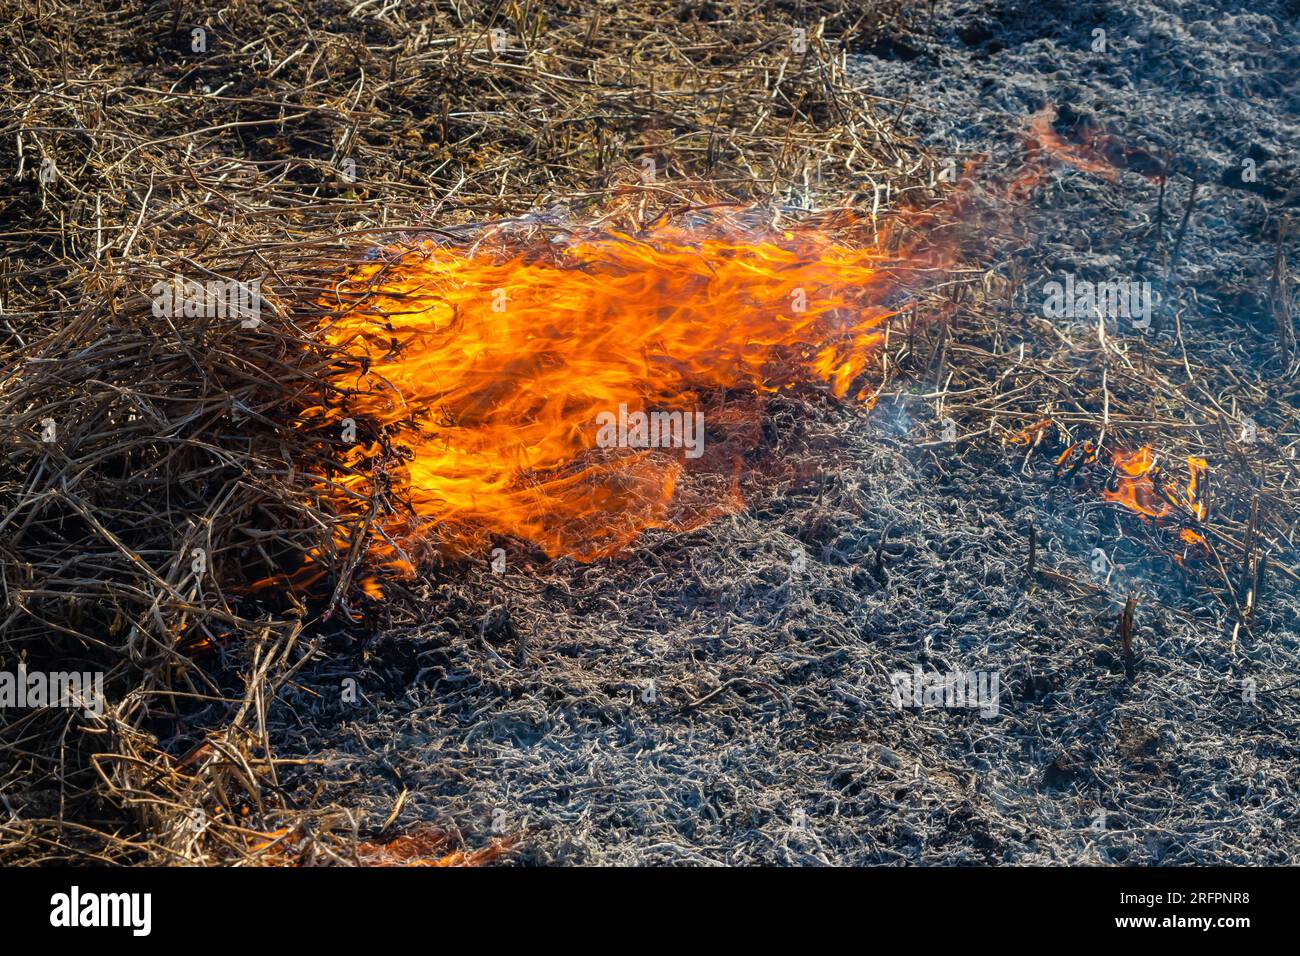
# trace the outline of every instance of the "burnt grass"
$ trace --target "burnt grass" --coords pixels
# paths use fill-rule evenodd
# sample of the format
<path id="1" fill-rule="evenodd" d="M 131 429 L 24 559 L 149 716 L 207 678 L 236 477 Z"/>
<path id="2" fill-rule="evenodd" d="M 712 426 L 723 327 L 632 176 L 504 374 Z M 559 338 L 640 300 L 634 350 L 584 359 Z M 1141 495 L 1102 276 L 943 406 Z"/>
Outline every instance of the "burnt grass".
<path id="1" fill-rule="evenodd" d="M 0 852 L 21 859 L 115 862 L 382 862 L 395 839 L 520 865 L 1293 864 L 1299 855 L 1300 661 L 1295 527 L 1296 353 L 1281 331 L 1296 309 L 1289 225 L 1300 206 L 1300 7 L 1292 2 L 948 2 L 868 5 L 778 2 L 735 22 L 730 4 L 679 4 L 670 17 L 639 4 L 545 5 L 558 56 L 545 80 L 464 44 L 406 47 L 414 22 L 357 18 L 329 1 L 306 11 L 324 54 L 293 57 L 297 13 L 274 3 L 238 24 L 215 20 L 213 60 L 188 55 L 186 23 L 157 24 L 139 3 L 102 14 L 124 80 L 95 104 L 117 138 L 74 131 L 72 153 L 119 203 L 104 207 L 141 234 L 131 263 L 92 262 L 60 241 L 63 201 L 85 247 L 95 218 L 89 192 L 0 191 L 9 217 L 29 224 L 28 249 L 5 239 L 6 281 L 5 367 L 20 367 L 37 323 L 61 324 L 76 306 L 98 343 L 133 329 L 112 380 L 82 382 L 58 341 L 48 350 L 64 403 L 89 408 L 146 392 L 186 454 L 222 447 L 221 473 L 203 493 L 123 484 L 132 523 L 144 500 L 211 517 L 224 542 L 273 539 L 276 555 L 329 544 L 324 514 L 300 503 L 302 457 L 288 463 L 288 390 L 306 394 L 332 358 L 290 367 L 316 315 L 297 315 L 278 339 L 223 339 L 219 349 L 117 314 L 118 301 L 184 262 L 245 264 L 262 254 L 313 296 L 325 267 L 356 260 L 383 230 L 478 223 L 527 210 L 532 197 L 626 191 L 646 143 L 667 143 L 679 123 L 697 137 L 664 167 L 745 200 L 772 195 L 742 174 L 783 168 L 787 150 L 860 155 L 901 183 L 934 158 L 973 159 L 987 214 L 968 221 L 969 269 L 945 319 L 920 310 L 873 408 L 841 402 L 812 387 L 770 399 L 742 481 L 744 507 L 691 532 L 649 531 L 623 554 L 584 564 L 501 541 L 507 564 L 434 562 L 349 613 L 229 596 L 215 631 L 192 595 L 144 586 L 120 549 L 85 546 L 102 591 L 69 570 L 77 626 L 101 635 L 120 612 L 157 652 L 143 677 L 134 658 L 112 671 L 135 708 L 87 743 L 128 757 L 104 794 L 88 760 L 48 756 L 24 739 L 0 753 Z M 1185 453 L 1210 459 L 1215 555 L 1188 555 L 1170 525 L 1149 523 L 1103 500 L 1104 468 L 1058 476 L 1061 431 L 1031 450 L 1010 436 L 1046 416 L 1114 449 L 1150 442 L 1176 472 Z M 827 17 L 815 62 L 768 88 L 754 77 L 729 107 L 624 78 L 605 89 L 555 78 L 598 47 L 603 77 L 623 77 L 626 48 L 683 69 L 666 35 L 719 74 L 780 46 L 763 31 Z M 1051 103 L 1066 142 L 1100 130 L 1112 145 L 1113 180 L 1061 161 L 1011 214 L 987 200 L 1025 161 L 1025 121 Z M 1081 318 L 1044 318 L 1043 284 L 1066 273 L 1086 281 L 1149 280 L 1160 297 L 1151 330 Z M 998 673 L 999 711 L 896 706 L 890 675 L 913 671 Z M 69 547 L 14 540 L 0 547 L 7 586 L 57 596 L 37 610 L 57 622 Z M 871 207 L 872 183 L 811 180 L 804 165 L 783 202 Z M 34 59 L 6 73 L 8 103 L 59 79 L 58 53 L 33 40 Z M 51 642 L 45 620 L 6 595 L 4 652 Z M 40 490 L 20 449 L 0 476 L 4 511 L 22 516 Z M 255 412 L 258 425 L 205 431 L 226 381 Z M 482 33 L 492 17 L 436 4 L 431 35 Z M 202 469 L 147 436 L 139 469 L 193 477 Z M 191 834 L 189 812 L 240 805 L 251 812 L 208 833 Z M 372 172 L 354 189 L 331 172 L 345 142 Z M 141 554 L 174 564 L 171 528 L 156 520 Z M 174 650 L 176 621 L 212 637 L 202 654 Z M 266 398 L 244 359 L 288 383 Z M 1266 574 L 1248 614 L 1245 583 L 1267 551 Z M 270 36 L 275 69 L 239 53 Z M 251 472 L 267 478 L 257 505 L 239 503 Z M 1249 447 L 1234 439 L 1247 413 L 1265 437 Z M 198 151 L 160 127 L 202 126 Z M 170 404 L 192 378 L 203 384 L 192 406 Z M 1119 622 L 1128 600 L 1135 607 L 1126 655 Z M 252 433 L 267 441 L 243 457 L 228 452 Z M 467 170 L 464 204 L 440 202 Z M 167 358 L 166 389 L 149 379 L 157 355 Z M 268 851 L 249 831 L 288 832 Z M 175 687 L 203 702 L 170 709 Z M 62 129 L 57 99 L 40 126 Z M 846 71 L 831 70 L 843 32 Z M 940 439 L 950 415 L 960 440 Z"/>
<path id="2" fill-rule="evenodd" d="M 1295 768 L 1300 754 L 1295 586 L 1280 578 L 1262 601 L 1252 636 L 1230 652 L 1231 617 L 1162 547 L 1160 533 L 1000 449 L 935 446 L 935 416 L 916 382 L 893 389 L 869 415 L 812 396 L 783 399 L 770 407 L 765 459 L 803 463 L 803 473 L 754 479 L 744 511 L 690 534 L 650 533 L 627 555 L 589 565 L 511 557 L 506 574 L 462 565 L 430 578 L 418 595 L 427 616 L 408 616 L 375 636 L 363 651 L 303 679 L 314 693 L 290 694 L 281 746 L 328 762 L 298 785 L 318 798 L 317 786 L 373 824 L 406 792 L 398 827 L 431 826 L 471 846 L 510 836 L 516 862 L 606 864 L 1242 864 L 1294 862 L 1299 841 Z M 1192 179 L 1201 183 L 1156 327 L 1156 348 L 1174 349 L 1173 313 L 1196 360 L 1254 378 L 1278 373 L 1265 288 L 1278 220 L 1300 205 L 1295 4 L 1015 3 L 935 4 L 933 18 L 905 36 L 854 52 L 853 74 L 876 95 L 924 107 L 902 113 L 929 148 L 1006 157 L 1015 148 L 1014 120 L 1055 101 L 1066 124 L 1086 115 L 1170 166 L 1162 233 L 1155 234 L 1159 185 L 1127 170 L 1117 186 L 1067 169 L 1035 200 L 1034 235 L 1016 254 L 1023 276 L 1145 277 L 1162 286 Z M 914 669 L 1000 672 L 1000 714 L 894 707 L 888 675 Z M 1090 549 L 1102 545 L 1118 569 L 1101 595 L 1027 577 L 1030 528 L 1040 560 L 1088 581 Z M 1133 679 L 1128 681 L 1116 628 L 1120 604 L 1139 592 Z M 337 703 L 341 678 L 354 675 L 362 692 L 358 704 Z M 1017 307 L 1036 309 L 1040 293 L 1030 281 Z M 1090 51 L 1096 28 L 1106 30 L 1110 54 Z M 1254 184 L 1238 175 L 1244 157 L 1257 162 Z M 1243 699 L 1242 677 L 1258 679 L 1256 699 Z"/>

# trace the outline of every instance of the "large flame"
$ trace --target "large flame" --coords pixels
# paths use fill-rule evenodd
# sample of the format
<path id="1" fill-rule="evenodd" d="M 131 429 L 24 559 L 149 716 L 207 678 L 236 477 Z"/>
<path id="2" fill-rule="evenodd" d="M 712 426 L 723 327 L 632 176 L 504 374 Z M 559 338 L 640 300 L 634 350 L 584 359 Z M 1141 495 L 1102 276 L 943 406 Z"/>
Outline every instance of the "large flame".
<path id="1" fill-rule="evenodd" d="M 342 511 L 364 515 L 391 490 L 402 511 L 369 514 L 372 554 L 409 569 L 413 550 L 430 543 L 456 554 L 482 553 L 488 541 L 524 540 L 547 554 L 588 560 L 617 552 L 649 527 L 687 528 L 738 506 L 740 462 L 757 441 L 763 397 L 801 384 L 824 387 L 837 397 L 868 398 L 867 369 L 893 315 L 926 278 L 942 278 L 951 264 L 954 236 L 896 242 L 846 217 L 781 227 L 769 210 L 709 207 L 634 231 L 595 227 L 485 235 L 472 245 L 412 240 L 388 245 L 344 278 L 324 303 L 332 314 L 323 336 L 354 358 L 353 368 L 335 377 L 341 399 L 306 415 L 337 425 L 354 418 L 366 438 L 347 452 L 355 472 L 342 481 Z M 1074 145 L 1053 131 L 1051 107 L 1030 120 L 1028 161 L 1006 197 L 1021 200 L 1054 161 L 1112 177 L 1114 142 L 1100 134 Z M 609 447 L 598 441 L 601 419 L 639 414 L 703 415 L 703 448 Z M 937 226 L 962 220 L 970 182 L 966 177 L 950 202 L 928 213 Z M 914 223 L 902 217 L 892 224 L 912 236 Z"/>
<path id="2" fill-rule="evenodd" d="M 401 455 L 384 457 L 381 442 L 359 443 L 349 460 L 378 468 L 412 513 L 380 522 L 391 558 L 418 539 L 463 551 L 503 537 L 528 541 L 549 555 L 590 559 L 617 551 L 648 527 L 688 525 L 736 504 L 734 475 L 742 453 L 757 440 L 755 401 L 801 383 L 820 383 L 836 396 L 866 397 L 861 380 L 899 296 L 900 272 L 882 249 L 882 239 L 844 221 L 782 228 L 754 222 L 754 214 L 709 212 L 680 221 L 664 220 L 636 234 L 596 229 L 511 243 L 498 237 L 471 248 L 422 242 L 391 247 L 350 275 L 338 288 L 327 339 L 357 358 L 359 369 L 336 380 L 346 397 L 334 408 L 314 410 L 337 423 L 345 416 L 376 423 Z M 703 415 L 703 448 L 600 447 L 599 422 L 640 411 Z M 688 470 L 732 475 L 691 499 L 680 486 Z M 377 478 L 366 473 L 344 482 L 358 499 L 366 498 Z"/>

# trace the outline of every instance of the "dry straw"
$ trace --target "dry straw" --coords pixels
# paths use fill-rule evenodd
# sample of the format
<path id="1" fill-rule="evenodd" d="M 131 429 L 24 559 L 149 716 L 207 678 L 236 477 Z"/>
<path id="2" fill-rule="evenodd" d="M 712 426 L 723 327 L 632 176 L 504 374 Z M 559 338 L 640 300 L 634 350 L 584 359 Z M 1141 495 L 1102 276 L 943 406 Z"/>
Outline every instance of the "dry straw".
<path id="1" fill-rule="evenodd" d="M 105 671 L 109 707 L 98 719 L 56 710 L 8 712 L 0 719 L 0 792 L 6 803 L 0 846 L 5 859 L 180 863 L 355 859 L 349 825 L 338 809 L 289 806 L 266 727 L 277 692 L 308 660 L 323 628 L 346 627 L 349 576 L 355 572 L 365 529 L 321 503 L 315 490 L 341 473 L 336 442 L 298 420 L 302 408 L 340 400 L 326 381 L 339 360 L 316 338 L 333 283 L 380 238 L 558 208 L 634 226 L 664 211 L 718 199 L 823 206 L 850 204 L 879 215 L 932 179 L 913 148 L 887 128 L 899 104 L 877 104 L 847 81 L 841 33 L 868 42 L 900 17 L 899 4 L 859 5 L 448 3 L 417 11 L 393 4 L 242 5 L 188 9 L 129 2 L 112 10 L 48 2 L 5 5 L 0 90 L 0 198 L 6 227 L 0 239 L 0 416 L 5 436 L 0 468 L 0 656 L 6 666 Z M 255 329 L 229 317 L 155 316 L 151 290 L 171 279 L 261 281 L 266 306 Z M 306 607 L 286 593 L 248 595 L 247 581 L 295 565 L 310 551 L 327 575 L 333 600 Z M 643 182 L 644 157 L 656 160 L 656 181 Z"/>

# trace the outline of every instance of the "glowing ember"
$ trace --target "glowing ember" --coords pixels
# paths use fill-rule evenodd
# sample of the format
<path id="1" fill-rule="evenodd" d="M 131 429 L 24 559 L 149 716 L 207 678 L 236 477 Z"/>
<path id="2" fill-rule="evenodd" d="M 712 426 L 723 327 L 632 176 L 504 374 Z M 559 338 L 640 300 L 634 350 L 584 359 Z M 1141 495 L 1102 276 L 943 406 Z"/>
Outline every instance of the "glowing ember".
<path id="1" fill-rule="evenodd" d="M 385 456 L 380 441 L 357 444 L 350 459 L 381 472 L 345 482 L 361 509 L 375 481 L 387 480 L 414 515 L 379 519 L 380 530 L 402 548 L 427 539 L 463 553 L 501 535 L 531 542 L 549 555 L 590 559 L 617 551 L 648 527 L 687 527 L 737 505 L 735 478 L 743 452 L 756 443 L 761 397 L 803 383 L 821 383 L 836 396 L 868 397 L 861 380 L 900 295 L 900 272 L 881 250 L 882 240 L 850 224 L 777 228 L 711 212 L 680 223 L 664 221 L 637 235 L 595 230 L 513 246 L 500 242 L 472 250 L 425 243 L 387 249 L 341 283 L 327 339 L 357 358 L 360 369 L 335 380 L 347 397 L 334 408 L 312 410 L 332 422 L 348 417 L 377 423 L 400 456 Z M 633 429 L 617 430 L 618 441 L 600 441 L 600 423 L 634 418 L 639 411 L 664 423 L 656 441 Z M 689 468 L 720 480 L 692 501 L 681 486 Z M 682 429 L 703 415 L 696 448 L 681 448 Z M 399 553 L 390 543 L 378 548 L 392 560 Z"/>
<path id="2" fill-rule="evenodd" d="M 518 834 L 497 840 L 478 850 L 459 850 L 448 852 L 449 836 L 426 825 L 418 827 L 412 831 L 384 842 L 363 841 L 357 845 L 357 856 L 362 865 L 374 867 L 474 867 L 487 865 L 506 853 L 518 840 Z"/>

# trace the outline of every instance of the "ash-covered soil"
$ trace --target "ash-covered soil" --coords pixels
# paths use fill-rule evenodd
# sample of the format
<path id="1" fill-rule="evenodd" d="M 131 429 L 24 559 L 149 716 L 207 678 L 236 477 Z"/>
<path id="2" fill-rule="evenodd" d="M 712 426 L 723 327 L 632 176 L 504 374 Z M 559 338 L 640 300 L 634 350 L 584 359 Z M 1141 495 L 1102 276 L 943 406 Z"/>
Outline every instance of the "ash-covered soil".
<path id="1" fill-rule="evenodd" d="M 454 833 L 470 848 L 510 836 L 515 862 L 582 864 L 1238 864 L 1294 862 L 1299 844 L 1296 783 L 1300 730 L 1295 586 L 1278 574 L 1247 633 L 1232 647 L 1233 616 L 1154 545 L 1160 535 L 1079 489 L 1061 487 L 992 440 L 956 455 L 938 436 L 928 383 L 886 394 L 870 414 L 805 394 L 773 403 L 742 512 L 690 534 L 651 533 L 627 555 L 586 565 L 508 553 L 505 573 L 458 565 L 429 575 L 414 587 L 428 619 L 398 621 L 359 650 L 342 642 L 286 692 L 274 741 L 283 754 L 319 760 L 286 781 L 296 801 L 352 807 L 359 836 L 377 841 L 424 826 Z M 1162 215 L 1158 184 L 1129 169 L 1114 183 L 1065 168 L 1041 190 L 1017 261 L 1024 284 L 1017 307 L 1039 309 L 1041 282 L 1054 275 L 1148 278 L 1166 292 L 1152 340 L 1238 377 L 1265 382 L 1279 371 L 1265 299 L 1278 217 L 1300 205 L 1297 10 L 1295 3 L 937 3 L 929 28 L 854 55 L 865 89 L 897 103 L 919 138 L 935 149 L 990 154 L 989 168 L 1013 164 L 1023 119 L 1053 101 L 1065 118 L 1086 116 L 1172 167 Z M 898 709 L 889 674 L 914 669 L 998 672 L 1001 690 L 998 716 L 938 708 Z M 1101 545 L 1118 568 L 1103 592 L 1025 576 L 1033 527 L 1039 563 L 1078 581 L 1093 580 L 1088 556 Z M 1127 593 L 1138 593 L 1133 680 L 1127 680 L 1115 623 Z M 1284 435 L 1294 397 L 1280 386 L 1262 424 Z M 1172 249 L 1194 175 L 1201 183 L 1177 258 Z M 339 700 L 346 680 L 356 680 L 358 702 Z M 1240 177 L 1245 158 L 1255 160 L 1255 182 Z M 1243 694 L 1243 677 L 1257 678 L 1255 699 Z"/>

